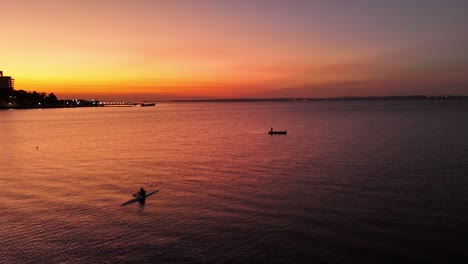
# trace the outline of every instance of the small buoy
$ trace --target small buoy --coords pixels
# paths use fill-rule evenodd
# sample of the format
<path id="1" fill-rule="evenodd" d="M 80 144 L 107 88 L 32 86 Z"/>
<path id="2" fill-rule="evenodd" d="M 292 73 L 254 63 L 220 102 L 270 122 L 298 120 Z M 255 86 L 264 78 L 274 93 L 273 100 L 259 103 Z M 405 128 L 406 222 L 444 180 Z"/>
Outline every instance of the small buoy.
<path id="1" fill-rule="evenodd" d="M 38 146 L 36 146 L 36 149 L 38 149 Z"/>

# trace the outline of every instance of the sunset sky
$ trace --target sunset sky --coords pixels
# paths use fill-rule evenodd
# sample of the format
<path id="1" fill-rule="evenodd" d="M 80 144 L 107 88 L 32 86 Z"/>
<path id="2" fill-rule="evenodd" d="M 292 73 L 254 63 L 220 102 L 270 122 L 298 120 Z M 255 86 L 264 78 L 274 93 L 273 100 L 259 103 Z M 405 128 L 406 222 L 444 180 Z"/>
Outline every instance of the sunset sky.
<path id="1" fill-rule="evenodd" d="M 272 97 L 324 97 L 366 95 L 453 94 L 468 95 L 468 0 L 341 0 L 308 1 L 292 0 L 181 1 L 177 0 L 48 0 L 0 1 L 1 37 L 0 70 L 15 79 L 15 89 L 53 93 L 64 99 L 70 97 L 128 100 L 193 98 Z"/>

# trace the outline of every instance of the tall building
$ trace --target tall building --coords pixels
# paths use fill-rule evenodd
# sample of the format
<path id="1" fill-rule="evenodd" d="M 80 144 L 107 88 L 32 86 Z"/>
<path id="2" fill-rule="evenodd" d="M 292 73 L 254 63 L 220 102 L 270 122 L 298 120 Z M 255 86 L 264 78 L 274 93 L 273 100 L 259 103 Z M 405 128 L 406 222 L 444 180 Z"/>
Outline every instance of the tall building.
<path id="1" fill-rule="evenodd" d="M 0 71 L 0 98 L 4 98 L 12 94 L 12 93 L 14 89 L 14 79 L 9 76 L 3 76 L 3 71 Z"/>

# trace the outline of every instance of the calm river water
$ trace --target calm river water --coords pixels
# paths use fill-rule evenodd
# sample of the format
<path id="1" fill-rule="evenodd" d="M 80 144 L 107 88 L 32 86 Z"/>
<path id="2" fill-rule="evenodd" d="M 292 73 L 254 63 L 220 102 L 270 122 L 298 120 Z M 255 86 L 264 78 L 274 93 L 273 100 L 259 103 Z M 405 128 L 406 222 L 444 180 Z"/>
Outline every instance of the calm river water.
<path id="1" fill-rule="evenodd" d="M 154 107 L 116 107 L 69 109 L 0 110 L 0 263 L 319 263 L 444 262 L 468 255 L 468 101 L 385 101 L 204 103 L 161 103 Z M 148 191 L 160 190 L 143 204 L 137 203 L 122 206 L 141 186 Z M 288 131 L 287 135 L 266 135 L 271 128 Z"/>

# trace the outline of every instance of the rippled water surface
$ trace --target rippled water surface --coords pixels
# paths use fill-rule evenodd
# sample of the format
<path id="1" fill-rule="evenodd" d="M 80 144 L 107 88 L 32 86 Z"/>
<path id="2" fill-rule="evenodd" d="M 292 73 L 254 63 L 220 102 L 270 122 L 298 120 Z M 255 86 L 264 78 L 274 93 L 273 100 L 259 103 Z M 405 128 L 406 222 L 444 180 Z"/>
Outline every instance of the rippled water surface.
<path id="1" fill-rule="evenodd" d="M 341 263 L 377 263 L 385 261 L 444 262 L 467 254 L 468 242 L 468 101 L 356 101 L 352 102 L 161 103 L 154 107 L 141 107 L 26 110 L 0 110 L 0 263 Z M 160 191 L 144 202 L 119 206 L 140 188 Z M 287 135 L 267 136 L 269 128 L 288 131 Z"/>

